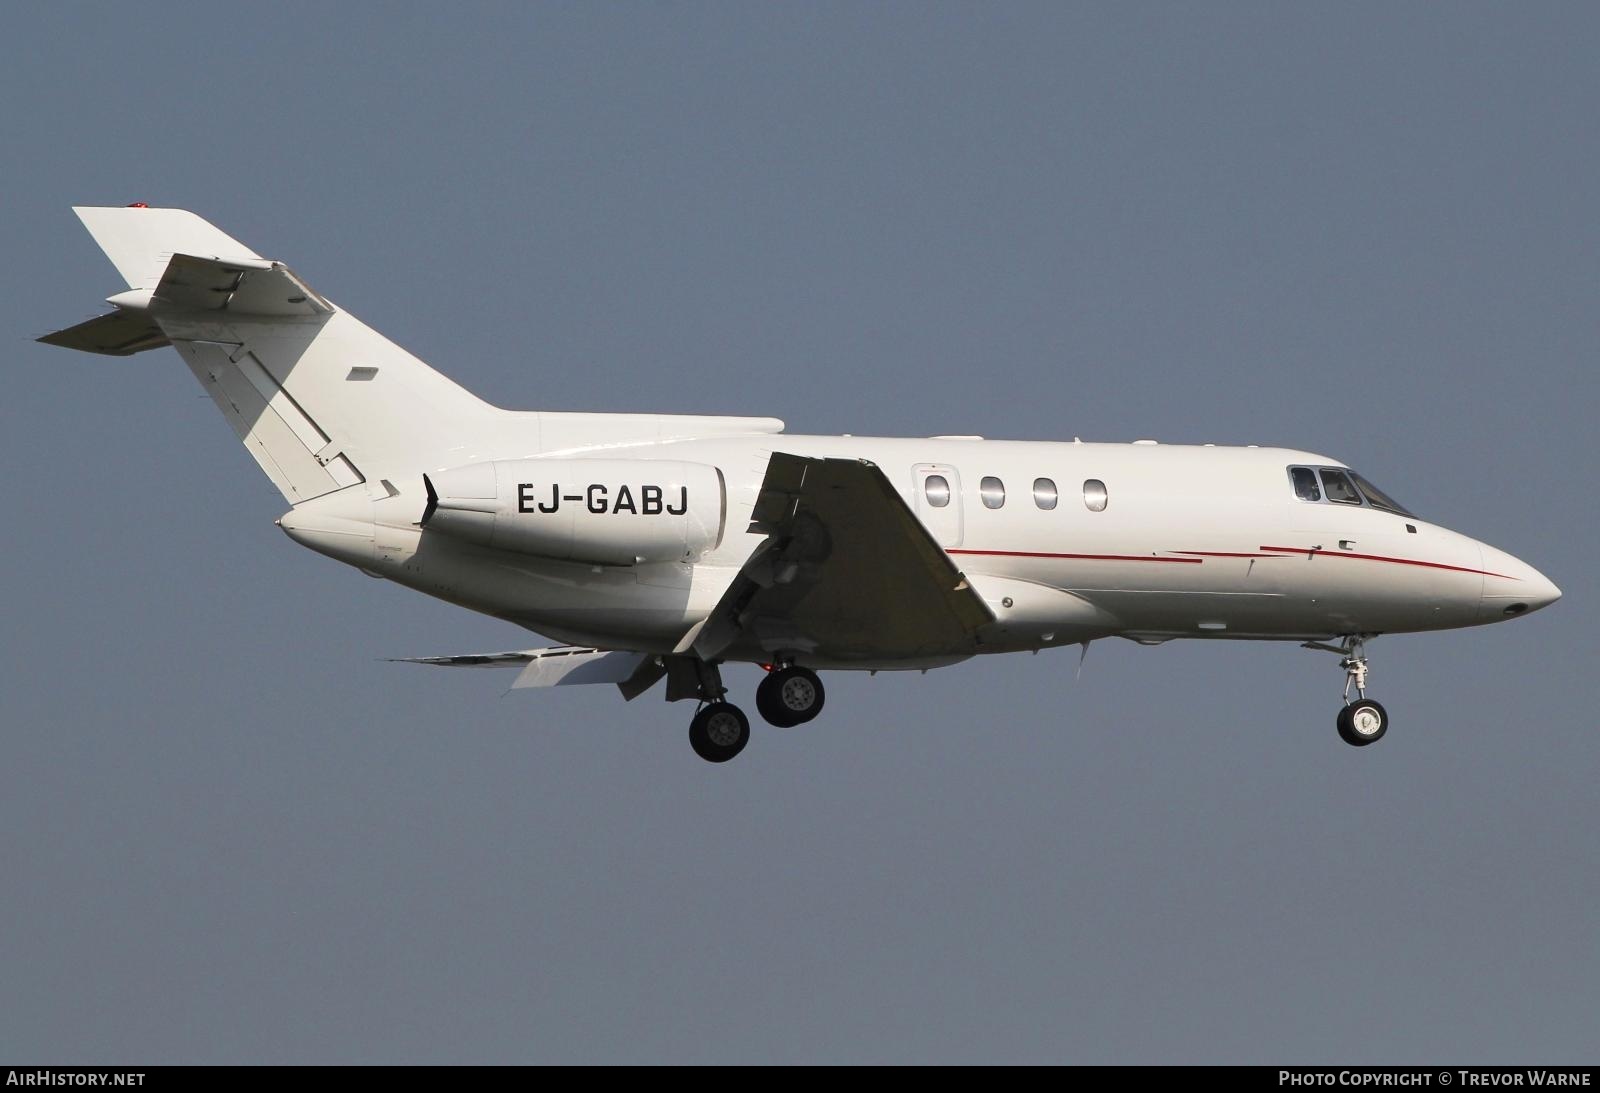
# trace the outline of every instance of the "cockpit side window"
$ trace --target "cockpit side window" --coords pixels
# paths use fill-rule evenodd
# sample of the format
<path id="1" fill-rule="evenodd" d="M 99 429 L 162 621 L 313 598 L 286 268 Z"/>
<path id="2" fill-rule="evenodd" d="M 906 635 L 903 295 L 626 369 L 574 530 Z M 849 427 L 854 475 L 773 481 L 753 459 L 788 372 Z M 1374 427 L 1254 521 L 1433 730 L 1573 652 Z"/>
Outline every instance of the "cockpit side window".
<path id="1" fill-rule="evenodd" d="M 1290 475 L 1296 496 L 1301 500 L 1311 502 L 1319 502 L 1321 498 L 1321 492 L 1318 485 L 1315 472 L 1311 469 L 1306 467 L 1291 467 Z"/>
<path id="2" fill-rule="evenodd" d="M 1361 496 L 1347 474 L 1343 471 L 1325 467 L 1321 472 L 1323 488 L 1328 500 L 1336 503 L 1361 505 Z"/>

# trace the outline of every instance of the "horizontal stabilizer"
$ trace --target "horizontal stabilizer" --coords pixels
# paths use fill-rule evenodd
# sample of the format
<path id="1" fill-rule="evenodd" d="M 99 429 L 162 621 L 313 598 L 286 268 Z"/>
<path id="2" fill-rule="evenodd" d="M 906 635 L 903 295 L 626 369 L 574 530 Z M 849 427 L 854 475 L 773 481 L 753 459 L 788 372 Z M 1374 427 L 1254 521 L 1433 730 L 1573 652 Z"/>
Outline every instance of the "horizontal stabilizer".
<path id="1" fill-rule="evenodd" d="M 40 337 L 40 342 L 61 347 L 108 355 L 127 356 L 147 350 L 160 348 L 171 344 L 159 327 L 145 315 L 117 311 L 88 320 L 75 326 Z"/>
<path id="2" fill-rule="evenodd" d="M 119 309 L 38 339 L 41 343 L 102 354 L 124 356 L 172 344 L 153 316 L 173 311 L 225 311 L 232 315 L 287 318 L 325 316 L 336 309 L 282 264 L 256 259 L 224 260 L 177 254 L 171 257 L 148 302 L 127 306 L 122 300 L 132 292 L 113 298 Z"/>
<path id="3" fill-rule="evenodd" d="M 537 688 L 597 683 L 623 683 L 629 679 L 645 658 L 645 654 L 580 647 L 556 647 L 541 649 L 470 655 L 411 658 L 389 658 L 396 662 L 455 667 L 523 667 L 522 671 L 512 685 L 513 689 Z"/>
<path id="4" fill-rule="evenodd" d="M 231 314 L 272 317 L 329 315 L 334 309 L 330 303 L 312 290 L 283 264 L 261 260 L 232 260 L 208 258 L 185 254 L 174 254 L 154 291 L 154 302 L 182 310 L 225 310 Z"/>

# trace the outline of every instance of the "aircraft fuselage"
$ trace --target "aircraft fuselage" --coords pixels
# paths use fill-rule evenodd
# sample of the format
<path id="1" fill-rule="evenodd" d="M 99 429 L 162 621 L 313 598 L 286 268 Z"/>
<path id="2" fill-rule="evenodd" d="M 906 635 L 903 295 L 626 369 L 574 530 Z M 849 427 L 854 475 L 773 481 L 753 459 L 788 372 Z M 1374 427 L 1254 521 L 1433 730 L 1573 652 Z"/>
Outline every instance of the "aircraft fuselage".
<path id="1" fill-rule="evenodd" d="M 140 206 L 74 210 L 127 284 L 107 313 L 41 338 L 50 345 L 121 357 L 172 345 L 290 509 L 278 523 L 297 542 L 374 575 L 570 643 L 563 648 L 415 659 L 436 665 L 523 665 L 514 687 L 611 682 L 633 699 L 664 680 L 667 700 L 697 700 L 689 737 L 695 752 L 716 763 L 737 756 L 749 738 L 748 718 L 728 699 L 719 664 L 747 660 L 771 668 L 755 691 L 758 713 L 777 727 L 810 722 L 824 706 L 820 668 L 930 668 L 979 654 L 1041 649 L 1117 635 L 1149 644 L 1180 638 L 1296 640 L 1341 654 L 1347 687 L 1336 725 L 1346 742 L 1363 747 L 1386 734 L 1388 713 L 1366 693 L 1366 639 L 1378 634 L 1471 626 L 1518 617 L 1554 602 L 1561 592 L 1533 567 L 1491 546 L 1415 516 L 1343 463 L 1307 452 L 1269 448 L 786 435 L 775 418 L 506 411 L 486 403 L 333 304 L 282 263 L 266 259 L 189 211 Z"/>
<path id="2" fill-rule="evenodd" d="M 596 456 L 705 464 L 717 468 L 725 490 L 721 545 L 693 561 L 617 566 L 549 560 L 452 541 L 417 528 L 418 490 L 371 504 L 375 547 L 347 534 L 351 500 L 337 494 L 301 505 L 282 520 L 286 532 L 307 546 L 413 588 L 566 641 L 664 654 L 713 608 L 763 536 L 746 530 L 771 450 L 875 463 L 995 613 L 996 623 L 978 647 L 886 650 L 869 661 L 824 661 L 830 667 L 889 668 L 980 653 L 1042 648 L 1115 635 L 1151 642 L 1183 637 L 1307 640 L 1472 626 L 1514 617 L 1550 603 L 1560 594 L 1536 569 L 1493 547 L 1417 517 L 1354 500 L 1306 500 L 1298 494 L 1290 469 L 1343 468 L 1337 460 L 1306 452 L 1276 448 L 780 435 L 609 448 Z M 681 512 L 690 505 L 684 487 L 673 488 L 670 506 L 647 484 L 627 486 L 583 481 L 518 483 L 521 514 L 534 521 L 569 503 L 623 522 Z M 776 651 L 746 642 L 731 659 L 763 660 Z M 341 522 L 346 533 L 319 531 L 319 518 Z M 586 453 L 561 452 L 565 470 Z"/>

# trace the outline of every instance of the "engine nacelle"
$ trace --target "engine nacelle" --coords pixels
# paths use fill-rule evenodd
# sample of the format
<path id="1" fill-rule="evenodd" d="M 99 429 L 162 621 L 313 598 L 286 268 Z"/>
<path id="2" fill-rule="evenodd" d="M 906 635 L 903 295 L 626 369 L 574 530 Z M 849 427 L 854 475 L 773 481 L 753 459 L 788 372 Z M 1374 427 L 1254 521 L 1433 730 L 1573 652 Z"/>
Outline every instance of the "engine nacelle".
<path id="1" fill-rule="evenodd" d="M 691 561 L 716 548 L 722 538 L 726 517 L 726 488 L 720 470 L 709 465 L 670 461 L 597 459 L 527 459 L 472 464 L 424 476 L 429 499 L 420 524 L 426 529 L 489 547 L 551 559 L 624 566 L 647 563 Z"/>

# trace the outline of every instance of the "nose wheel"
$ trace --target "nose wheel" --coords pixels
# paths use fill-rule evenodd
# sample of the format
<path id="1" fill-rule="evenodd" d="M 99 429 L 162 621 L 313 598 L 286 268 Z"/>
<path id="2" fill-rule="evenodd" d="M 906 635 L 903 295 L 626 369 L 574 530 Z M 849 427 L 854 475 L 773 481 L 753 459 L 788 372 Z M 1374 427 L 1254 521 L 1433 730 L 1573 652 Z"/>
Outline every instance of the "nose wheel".
<path id="1" fill-rule="evenodd" d="M 1336 723 L 1339 736 L 1348 744 L 1359 747 L 1374 743 L 1385 735 L 1390 720 L 1383 706 L 1365 695 L 1369 667 L 1364 647 L 1366 638 L 1357 634 L 1343 638 L 1338 646 L 1315 642 L 1304 643 L 1306 648 L 1338 653 L 1341 657 L 1340 666 L 1345 672 L 1344 705 L 1338 715 Z M 1356 694 L 1355 700 L 1350 699 L 1352 688 Z"/>
<path id="2" fill-rule="evenodd" d="M 1364 746 L 1376 742 L 1386 733 L 1388 725 L 1387 713 L 1382 705 L 1371 699 L 1361 699 L 1341 709 L 1337 719 L 1337 726 L 1340 737 L 1351 746 Z"/>

